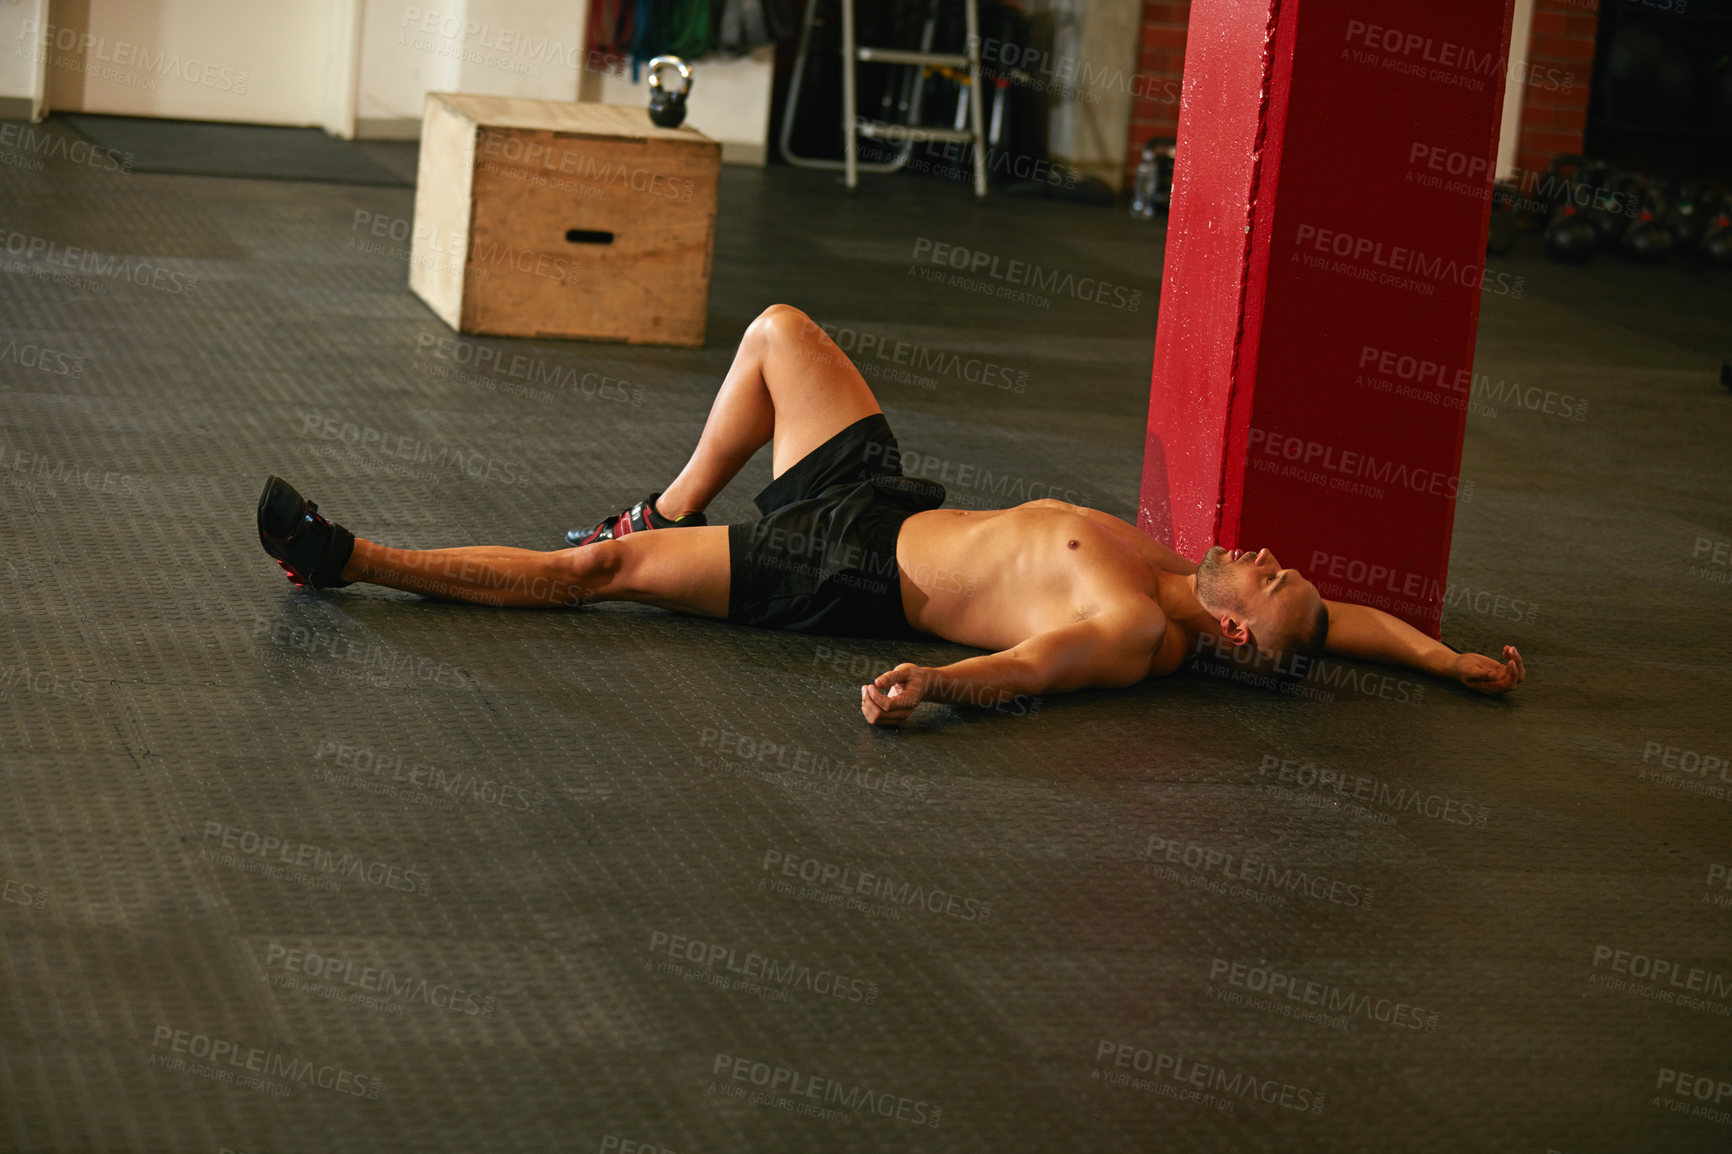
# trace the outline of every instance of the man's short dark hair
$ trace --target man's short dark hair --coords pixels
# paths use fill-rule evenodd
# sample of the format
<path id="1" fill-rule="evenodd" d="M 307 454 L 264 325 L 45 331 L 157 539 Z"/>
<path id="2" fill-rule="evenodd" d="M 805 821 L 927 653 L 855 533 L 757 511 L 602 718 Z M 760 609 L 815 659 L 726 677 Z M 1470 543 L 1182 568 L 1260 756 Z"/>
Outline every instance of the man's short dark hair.
<path id="1" fill-rule="evenodd" d="M 1329 627 L 1329 616 L 1326 602 L 1321 599 L 1308 636 L 1301 640 L 1298 650 L 1313 661 L 1320 659 L 1325 654 Z"/>
<path id="2" fill-rule="evenodd" d="M 1305 632 L 1286 640 L 1279 649 L 1258 643 L 1248 649 L 1236 646 L 1217 635 L 1199 633 L 1192 651 L 1195 669 L 1202 673 L 1240 681 L 1270 689 L 1280 689 L 1301 683 L 1313 672 L 1326 647 L 1329 620 L 1326 606 L 1322 602 Z"/>
<path id="3" fill-rule="evenodd" d="M 1281 678 L 1288 684 L 1296 684 L 1304 680 L 1314 669 L 1317 663 L 1325 655 L 1329 623 L 1329 617 L 1326 603 L 1319 599 L 1319 605 L 1308 630 L 1294 639 L 1279 666 Z"/>

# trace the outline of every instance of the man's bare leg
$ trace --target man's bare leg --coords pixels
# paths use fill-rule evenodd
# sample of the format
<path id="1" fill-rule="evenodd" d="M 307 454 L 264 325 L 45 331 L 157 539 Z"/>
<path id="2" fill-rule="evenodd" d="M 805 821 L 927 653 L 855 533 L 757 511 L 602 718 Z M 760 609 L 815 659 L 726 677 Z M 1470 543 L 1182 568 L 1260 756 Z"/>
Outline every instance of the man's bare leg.
<path id="1" fill-rule="evenodd" d="M 634 601 L 699 616 L 726 617 L 730 584 L 727 526 L 704 526 L 678 532 L 635 534 L 623 539 L 550 552 L 495 546 L 481 546 L 420 550 L 395 549 L 357 538 L 342 580 L 375 583 L 437 598 L 498 606 L 547 608 L 599 601 Z"/>
<path id="2" fill-rule="evenodd" d="M 686 466 L 656 501 L 661 516 L 675 518 L 703 510 L 765 442 L 772 441 L 772 475 L 777 477 L 840 430 L 882 409 L 856 367 L 817 324 L 795 307 L 780 304 L 769 307 L 748 326 L 731 367 L 715 399 L 700 440 Z"/>
<path id="3" fill-rule="evenodd" d="M 499 606 L 550 607 L 609 600 L 637 601 L 695 615 L 726 617 L 730 583 L 727 526 L 696 526 L 673 532 L 641 533 L 577 548 L 545 552 L 494 545 L 424 550 L 394 549 L 358 538 L 340 578 L 384 585 L 438 598 Z M 657 503 L 662 516 L 675 517 L 703 509 L 766 441 L 772 441 L 772 472 L 776 477 L 842 429 L 882 409 L 859 372 L 822 329 L 792 306 L 776 305 L 765 310 L 747 329 L 691 459 Z"/>

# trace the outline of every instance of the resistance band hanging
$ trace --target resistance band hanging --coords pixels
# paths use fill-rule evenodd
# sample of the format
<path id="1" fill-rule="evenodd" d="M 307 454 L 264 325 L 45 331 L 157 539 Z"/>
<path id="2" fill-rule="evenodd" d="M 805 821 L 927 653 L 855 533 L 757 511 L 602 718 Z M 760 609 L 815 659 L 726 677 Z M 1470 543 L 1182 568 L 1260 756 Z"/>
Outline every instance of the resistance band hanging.
<path id="1" fill-rule="evenodd" d="M 656 56 L 673 55 L 692 61 L 719 52 L 729 55 L 742 55 L 761 45 L 776 42 L 792 27 L 783 0 L 591 0 L 587 38 L 589 49 L 605 58 L 631 58 L 633 82 L 639 78 L 642 66 Z"/>

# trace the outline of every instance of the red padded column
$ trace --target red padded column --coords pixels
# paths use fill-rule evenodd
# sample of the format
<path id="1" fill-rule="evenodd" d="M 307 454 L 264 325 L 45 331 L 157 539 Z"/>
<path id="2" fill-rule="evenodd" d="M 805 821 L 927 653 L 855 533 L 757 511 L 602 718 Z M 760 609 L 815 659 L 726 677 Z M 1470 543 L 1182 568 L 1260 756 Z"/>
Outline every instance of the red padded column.
<path id="1" fill-rule="evenodd" d="M 1513 0 L 1465 0 L 1419 5 L 1396 0 L 1195 0 L 1191 7 L 1178 133 L 1178 155 L 1157 332 L 1139 525 L 1195 559 L 1214 542 L 1232 548 L 1264 547 L 1317 582 L 1326 597 L 1380 606 L 1435 636 L 1438 632 L 1456 499 L 1472 495 L 1458 475 L 1481 294 L 1521 295 L 1521 282 L 1483 268 Z"/>

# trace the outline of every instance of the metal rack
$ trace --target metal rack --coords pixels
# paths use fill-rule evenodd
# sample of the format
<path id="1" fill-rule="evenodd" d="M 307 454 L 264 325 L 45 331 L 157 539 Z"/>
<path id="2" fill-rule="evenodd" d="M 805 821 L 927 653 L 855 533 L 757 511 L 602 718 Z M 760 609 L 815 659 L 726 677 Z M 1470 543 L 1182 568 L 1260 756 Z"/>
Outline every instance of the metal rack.
<path id="1" fill-rule="evenodd" d="M 860 172 L 894 172 L 906 166 L 916 144 L 932 142 L 964 142 L 972 144 L 975 196 L 983 198 L 987 190 L 977 0 L 963 0 L 967 33 L 964 53 L 943 53 L 930 51 L 937 24 L 937 0 L 933 0 L 917 51 L 857 45 L 854 0 L 840 0 L 842 32 L 844 156 L 841 160 L 797 156 L 791 146 L 791 137 L 819 0 L 811 0 L 806 9 L 798 54 L 792 72 L 779 143 L 782 154 L 789 163 L 801 167 L 844 170 L 846 187 L 856 189 Z M 865 62 L 909 66 L 897 104 L 904 117 L 901 125 L 859 121 L 857 110 L 857 64 Z M 954 126 L 946 128 L 920 124 L 925 75 L 928 68 L 966 70 L 967 82 L 961 82 Z M 887 161 L 861 161 L 858 154 L 860 137 L 897 142 L 896 154 Z"/>

